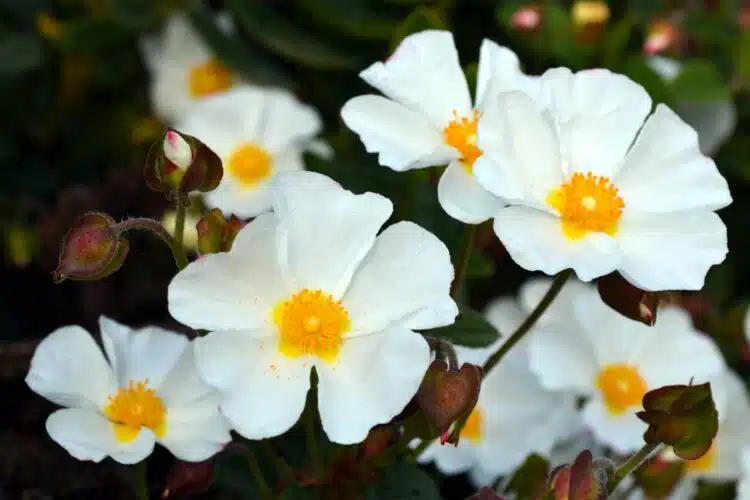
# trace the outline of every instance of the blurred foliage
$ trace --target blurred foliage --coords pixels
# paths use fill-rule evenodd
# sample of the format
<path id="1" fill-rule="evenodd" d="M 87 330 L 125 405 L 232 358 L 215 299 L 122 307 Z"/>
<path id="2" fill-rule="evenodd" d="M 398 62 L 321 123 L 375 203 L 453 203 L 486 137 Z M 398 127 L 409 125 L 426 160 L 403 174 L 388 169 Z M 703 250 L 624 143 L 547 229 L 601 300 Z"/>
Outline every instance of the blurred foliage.
<path id="1" fill-rule="evenodd" d="M 91 327 L 102 312 L 130 324 L 167 320 L 164 291 L 172 272 L 171 255 L 148 237 L 134 239 L 128 260 L 117 275 L 93 284 L 53 286 L 50 279 L 61 240 L 71 223 L 86 211 L 101 210 L 118 217 L 138 215 L 160 218 L 168 203 L 145 188 L 141 171 L 149 147 L 165 127 L 153 114 L 149 101 L 149 73 L 139 46 L 144 37 L 158 33 L 171 11 L 186 8 L 191 23 L 221 60 L 252 83 L 287 87 L 321 112 L 336 159 L 308 158 L 308 168 L 328 174 L 353 191 L 377 191 L 395 200 L 395 219 L 410 219 L 439 235 L 453 251 L 461 246 L 463 226 L 443 213 L 437 202 L 432 171 L 398 174 L 377 165 L 375 155 L 366 155 L 358 138 L 342 125 L 338 112 L 347 99 L 370 90 L 357 73 L 376 60 L 383 60 L 407 34 L 431 28 L 452 30 L 470 80 L 474 78 L 481 39 L 490 38 L 517 51 L 527 73 L 538 74 L 560 64 L 575 70 L 602 66 L 628 75 L 648 89 L 654 100 L 676 106 L 682 101 L 713 102 L 731 98 L 737 107 L 738 123 L 733 135 L 713 156 L 730 183 L 735 203 L 721 213 L 729 229 L 729 259 L 709 274 L 704 298 L 715 310 L 733 313 L 708 317 L 705 330 L 716 337 L 731 362 L 746 371 L 741 321 L 750 287 L 750 240 L 746 227 L 750 206 L 750 34 L 740 0 L 651 0 L 609 1 L 609 19 L 593 24 L 572 16 L 572 1 L 416 0 L 236 0 L 214 1 L 160 0 L 7 0 L 0 3 L 0 228 L 5 258 L 0 299 L 0 342 L 37 339 L 61 324 L 76 323 Z M 513 293 L 525 275 L 508 259 L 489 228 L 482 225 L 467 273 L 473 282 L 461 300 L 476 310 L 496 295 Z M 400 463 L 383 470 L 381 480 L 361 493 L 362 498 L 438 498 L 436 480 L 443 489 L 467 491 L 464 484 L 431 476 L 411 464 Z M 676 78 L 667 82 L 650 66 L 643 48 L 657 19 L 673 24 L 680 36 L 663 53 L 684 63 Z M 472 334 L 464 337 L 473 345 L 487 345 L 495 335 L 472 309 L 463 308 L 459 326 Z M 254 498 L 242 486 L 242 461 L 234 456 L 217 466 L 217 483 L 234 487 L 239 498 Z M 513 20 L 518 8 L 539 8 L 541 24 L 533 29 L 520 29 Z M 217 12 L 227 12 L 236 28 L 229 34 L 214 21 Z M 429 333 L 453 340 L 451 327 Z M 303 492 L 287 493 L 282 498 L 307 498 Z M 20 349 L 13 356 L 29 356 L 30 349 Z M 410 491 L 404 491 L 403 476 L 408 474 Z M 27 364 L 20 363 L 16 375 L 22 376 Z M 284 451 L 293 457 L 296 443 Z"/>

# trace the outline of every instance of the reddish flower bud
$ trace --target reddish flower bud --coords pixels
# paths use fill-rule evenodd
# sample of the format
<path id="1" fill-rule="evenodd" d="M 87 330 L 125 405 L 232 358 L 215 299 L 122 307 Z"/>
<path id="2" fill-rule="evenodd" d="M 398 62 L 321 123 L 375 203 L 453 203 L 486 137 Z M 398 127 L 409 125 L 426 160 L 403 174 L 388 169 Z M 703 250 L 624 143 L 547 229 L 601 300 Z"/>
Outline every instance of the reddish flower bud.
<path id="1" fill-rule="evenodd" d="M 551 480 L 551 491 L 555 500 L 602 500 L 607 497 L 606 484 L 597 474 L 593 464 L 593 456 L 589 450 L 583 450 L 572 463 L 557 469 Z"/>
<path id="2" fill-rule="evenodd" d="M 213 209 L 198 221 L 196 226 L 198 238 L 198 250 L 202 255 L 229 251 L 238 232 L 244 227 L 245 223 L 240 219 L 232 215 L 227 221 L 220 209 Z"/>
<path id="3" fill-rule="evenodd" d="M 194 191 L 207 192 L 216 188 L 219 184 L 223 175 L 223 170 L 220 158 L 209 148 L 196 138 L 173 130 L 168 130 L 162 140 L 153 144 L 148 154 L 144 173 L 148 186 L 153 190 L 165 193 L 170 197 L 185 197 L 189 193 Z"/>
<path id="4" fill-rule="evenodd" d="M 456 423 L 452 432 L 445 437 L 445 442 L 441 438 L 441 443 L 450 442 L 457 445 L 461 429 L 474 408 L 478 399 L 483 370 L 477 366 L 469 364 L 463 364 L 459 370 L 449 370 L 447 363 L 441 360 L 435 360 L 430 366 L 415 397 L 420 408 L 427 420 L 438 434 L 444 434 Z"/>
<path id="5" fill-rule="evenodd" d="M 58 283 L 66 279 L 81 280 L 96 280 L 104 278 L 116 272 L 123 264 L 127 254 L 129 246 L 128 241 L 122 236 L 118 237 L 111 229 L 115 224 L 114 219 L 107 214 L 91 213 L 80 217 L 75 221 L 63 240 L 58 265 L 53 274 L 54 281 Z"/>
<path id="6" fill-rule="evenodd" d="M 504 500 L 504 497 L 499 495 L 490 487 L 483 487 L 474 495 L 467 500 Z"/>
<path id="7" fill-rule="evenodd" d="M 624 316 L 651 326 L 655 323 L 658 306 L 663 294 L 661 293 L 647 292 L 636 287 L 626 280 L 619 273 L 615 272 L 597 279 L 597 288 L 600 296 L 607 305 Z"/>
<path id="8" fill-rule="evenodd" d="M 680 34 L 678 28 L 672 23 L 662 20 L 655 20 L 649 27 L 647 31 L 646 40 L 644 41 L 643 50 L 647 55 L 655 55 L 660 54 L 674 50 L 678 48 L 680 40 Z"/>
<path id="9" fill-rule="evenodd" d="M 538 30 L 541 24 L 542 17 L 540 9 L 538 6 L 533 5 L 531 6 L 523 6 L 518 8 L 511 17 L 511 26 L 518 31 L 527 32 L 534 32 Z"/>
<path id="10" fill-rule="evenodd" d="M 162 493 L 161 498 L 165 499 L 170 497 L 191 494 L 200 493 L 208 489 L 213 482 L 214 472 L 214 467 L 213 460 L 210 459 L 202 462 L 190 462 L 176 461 L 169 472 L 167 476 L 165 488 Z"/>
<path id="11" fill-rule="evenodd" d="M 375 427 L 371 430 L 362 445 L 363 458 L 372 458 L 378 456 L 390 446 L 398 436 L 398 434 L 392 426 L 385 425 Z"/>

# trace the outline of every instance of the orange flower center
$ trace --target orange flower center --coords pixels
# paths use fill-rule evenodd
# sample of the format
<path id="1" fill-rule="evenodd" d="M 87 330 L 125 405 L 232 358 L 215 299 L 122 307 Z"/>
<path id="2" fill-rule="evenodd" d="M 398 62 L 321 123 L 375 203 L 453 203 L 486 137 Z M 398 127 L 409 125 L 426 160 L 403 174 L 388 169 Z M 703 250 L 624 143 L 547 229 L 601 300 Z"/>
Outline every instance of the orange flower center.
<path id="1" fill-rule="evenodd" d="M 458 150 L 461 155 L 460 161 L 465 170 L 470 174 L 472 173 L 473 164 L 482 152 L 477 146 L 477 125 L 479 117 L 479 112 L 475 109 L 471 117 L 459 117 L 456 111 L 453 112 L 455 118 L 443 129 L 444 140 L 446 144 Z"/>
<path id="2" fill-rule="evenodd" d="M 348 313 L 339 301 L 319 290 L 313 290 L 303 289 L 292 297 L 279 303 L 274 309 L 273 314 L 274 321 L 278 328 L 280 339 L 280 353 L 290 357 L 297 357 L 305 355 L 313 355 L 326 361 L 334 361 L 343 342 L 343 335 L 350 330 L 351 324 Z"/>
<path id="3" fill-rule="evenodd" d="M 163 436 L 166 430 L 166 409 L 161 399 L 154 390 L 147 388 L 148 380 L 140 381 L 135 383 L 131 380 L 128 389 L 119 389 L 114 397 L 110 395 L 108 404 L 104 409 L 104 414 L 113 424 L 116 437 L 119 441 L 125 443 L 133 441 L 138 435 L 142 427 L 150 428 L 159 437 Z"/>
<path id="4" fill-rule="evenodd" d="M 547 203 L 559 213 L 562 221 L 562 231 L 567 238 L 573 240 L 582 238 L 589 232 L 599 232 L 614 235 L 617 231 L 617 225 L 624 207 L 623 199 L 619 197 L 617 188 L 610 182 L 609 178 L 595 175 L 589 172 L 585 175 L 581 173 L 576 173 L 567 181 L 551 192 L 547 198 Z"/>
<path id="5" fill-rule="evenodd" d="M 269 153 L 255 144 L 247 143 L 239 146 L 229 156 L 227 168 L 230 174 L 245 188 L 252 188 L 262 181 L 270 177 L 272 172 L 272 159 Z"/>
<path id="6" fill-rule="evenodd" d="M 638 371 L 636 367 L 625 363 L 617 363 L 604 366 L 598 376 L 596 384 L 603 396 L 607 407 L 612 414 L 621 414 L 625 412 L 630 408 L 641 405 L 642 399 L 648 389 L 646 383 Z"/>
<path id="7" fill-rule="evenodd" d="M 470 415 L 461 431 L 460 436 L 461 439 L 466 439 L 470 441 L 477 442 L 481 440 L 482 434 L 482 424 L 483 418 L 481 410 L 477 407 L 475 407 Z"/>
<path id="8" fill-rule="evenodd" d="M 190 70 L 188 84 L 190 96 L 196 99 L 210 95 L 228 90 L 233 85 L 233 76 L 231 70 L 215 59 L 212 59 L 195 66 Z"/>

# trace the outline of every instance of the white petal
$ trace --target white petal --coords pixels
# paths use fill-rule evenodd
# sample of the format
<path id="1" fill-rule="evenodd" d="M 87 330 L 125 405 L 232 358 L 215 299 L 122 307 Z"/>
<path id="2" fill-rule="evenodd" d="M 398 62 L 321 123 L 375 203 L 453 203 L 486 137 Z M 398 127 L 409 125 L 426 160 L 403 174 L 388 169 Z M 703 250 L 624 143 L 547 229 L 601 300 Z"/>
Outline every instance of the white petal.
<path id="1" fill-rule="evenodd" d="M 178 408 L 168 408 L 167 418 L 166 435 L 159 439 L 159 443 L 163 445 L 178 459 L 193 462 L 203 461 L 221 451 L 225 445 L 231 441 L 228 421 L 218 412 L 218 398 L 212 397 L 199 403 L 195 402 L 188 407 Z"/>
<path id="2" fill-rule="evenodd" d="M 737 124 L 737 108 L 732 100 L 725 101 L 693 102 L 682 102 L 677 104 L 677 110 L 680 116 L 691 126 L 696 130 L 699 138 L 700 150 L 707 155 L 713 155 L 733 134 Z"/>
<path id="3" fill-rule="evenodd" d="M 724 207 L 732 201 L 726 180 L 722 176 L 711 159 L 701 154 L 698 147 L 698 138 L 696 132 L 665 105 L 659 103 L 653 115 L 649 117 L 615 181 L 627 210 L 631 207 L 640 211 L 664 213 L 702 208 L 712 210 Z"/>
<path id="4" fill-rule="evenodd" d="M 301 144 L 309 140 L 320 132 L 322 128 L 322 122 L 315 109 L 298 101 L 294 95 L 282 89 L 266 89 L 262 116 L 262 124 L 259 142 L 268 151 L 272 153 L 281 153 L 288 147 Z"/>
<path id="5" fill-rule="evenodd" d="M 78 326 L 65 326 L 53 332 L 39 344 L 31 361 L 30 369 L 25 381 L 33 391 L 58 405 L 95 411 L 102 408 L 107 404 L 108 396 L 116 392 L 117 386 L 115 376 L 96 343 L 86 330 Z"/>
<path id="6" fill-rule="evenodd" d="M 458 162 L 454 161 L 450 164 L 441 177 L 438 186 L 438 198 L 441 206 L 450 216 L 466 224 L 478 224 L 489 219 L 501 208 L 505 206 L 504 201 L 483 188 L 477 181 L 475 177 L 466 171 Z"/>
<path id="7" fill-rule="evenodd" d="M 455 447 L 450 444 L 442 445 L 438 442 L 433 442 L 419 458 L 419 463 L 428 463 L 433 460 L 435 465 L 440 472 L 446 475 L 456 475 L 470 470 L 476 463 L 476 450 L 474 446 L 460 443 Z"/>
<path id="8" fill-rule="evenodd" d="M 459 313 L 456 303 L 451 297 L 446 295 L 442 298 L 416 312 L 412 315 L 405 318 L 400 322 L 402 327 L 412 330 L 424 330 L 452 324 Z"/>
<path id="9" fill-rule="evenodd" d="M 105 456 L 110 456 L 116 461 L 123 464 L 133 464 L 139 462 L 152 453 L 155 442 L 154 435 L 149 430 L 141 431 L 135 439 L 128 443 L 121 443 L 117 441 L 112 424 L 101 414 L 77 409 L 63 409 L 55 412 L 49 416 L 46 422 L 46 428 L 52 439 L 63 447 L 75 458 L 79 460 L 90 460 L 99 463 Z"/>
<path id="10" fill-rule="evenodd" d="M 600 441 L 612 447 L 617 453 L 628 453 L 639 449 L 644 444 L 643 436 L 648 426 L 638 419 L 634 412 L 625 413 L 618 415 L 611 414 L 603 402 L 599 398 L 588 401 L 583 409 L 583 419 Z"/>
<path id="11" fill-rule="evenodd" d="M 214 389 L 200 377 L 195 358 L 195 342 L 191 342 L 189 346 L 183 350 L 182 354 L 166 375 L 159 387 L 158 393 L 167 408 L 189 406 L 194 403 L 199 404 L 216 396 Z M 218 409 L 218 403 L 214 406 Z"/>
<path id="12" fill-rule="evenodd" d="M 569 175 L 575 171 L 588 172 L 612 178 L 616 173 L 643 122 L 651 109 L 651 99 L 643 87 L 625 76 L 602 69 L 585 70 L 572 75 L 567 69 L 553 69 L 546 72 L 541 79 L 542 91 L 548 94 L 551 114 L 558 126 L 559 139 L 564 151 L 564 156 L 570 167 Z"/>
<path id="13" fill-rule="evenodd" d="M 712 265 L 720 263 L 724 260 L 728 251 L 726 227 L 717 214 L 712 212 L 695 210 L 696 211 L 667 214 L 647 214 L 628 216 L 621 219 L 617 240 L 624 256 L 619 270 L 628 280 L 641 289 L 658 291 L 663 290 L 700 290 L 703 286 L 706 274 Z"/>
<path id="14" fill-rule="evenodd" d="M 471 110 L 471 96 L 458 57 L 452 33 L 448 31 L 426 30 L 409 36 L 404 39 L 385 63 L 377 62 L 360 73 L 361 78 L 390 98 L 426 115 L 435 124 L 442 128 L 452 120 L 454 110 L 460 116 L 467 116 Z"/>
<path id="15" fill-rule="evenodd" d="M 235 430 L 248 439 L 262 439 L 282 434 L 296 422 L 304 409 L 309 383 L 311 362 L 305 358 L 293 359 L 282 355 L 279 351 L 276 338 L 255 339 L 243 332 L 231 331 L 216 331 L 195 340 L 195 355 L 200 374 L 208 383 L 221 391 L 224 399 L 220 408 Z"/>
<path id="16" fill-rule="evenodd" d="M 404 328 L 392 328 L 376 334 L 349 339 L 343 345 L 335 364 L 319 363 L 316 368 L 319 377 L 318 392 L 318 405 L 323 428 L 332 441 L 341 444 L 351 444 L 363 441 L 373 426 L 387 422 L 400 413 L 416 392 L 430 362 L 430 349 L 422 336 Z"/>
<path id="17" fill-rule="evenodd" d="M 559 218 L 536 209 L 517 206 L 503 208 L 495 217 L 493 229 L 515 262 L 525 269 L 532 271 L 541 271 L 552 276 L 567 268 L 573 268 L 580 280 L 587 281 L 608 274 L 616 269 L 620 263 L 622 256 L 615 240 L 604 233 L 590 233 L 581 239 L 574 241 L 569 240 L 563 235 Z"/>
<path id="18" fill-rule="evenodd" d="M 162 59 L 162 66 L 154 76 L 149 91 L 150 101 L 156 115 L 168 123 L 178 122 L 189 110 L 195 102 L 189 93 L 189 90 L 185 83 L 189 70 L 183 66 Z"/>
<path id="19" fill-rule="evenodd" d="M 378 236 L 371 250 L 354 276 L 350 286 L 343 298 L 343 304 L 351 319 L 353 332 L 361 334 L 375 332 L 400 324 L 410 316 L 425 308 L 440 304 L 444 305 L 449 293 L 454 272 L 447 247 L 437 237 L 414 223 L 403 221 L 390 226 Z M 450 321 L 439 326 L 451 323 L 455 316 Z"/>
<path id="20" fill-rule="evenodd" d="M 332 159 L 335 155 L 335 151 L 328 141 L 321 139 L 316 139 L 309 142 L 306 146 L 305 151 L 324 159 L 328 160 Z"/>
<path id="21" fill-rule="evenodd" d="M 305 169 L 305 164 L 303 156 L 305 151 L 297 147 L 290 147 L 273 157 L 273 167 L 275 172 L 300 171 Z M 269 199 L 271 198 L 269 193 Z"/>
<path id="22" fill-rule="evenodd" d="M 227 216 L 233 214 L 241 218 L 251 218 L 270 211 L 272 206 L 272 198 L 269 185 L 271 179 L 262 180 L 250 187 L 245 187 L 233 179 L 225 172 L 225 177 L 217 188 L 203 195 L 206 205 L 211 208 L 218 208 Z M 273 168 L 277 169 L 278 165 L 274 162 Z M 287 166 L 286 162 L 282 165 Z"/>
<path id="23" fill-rule="evenodd" d="M 367 151 L 371 153 L 378 153 L 378 160 L 381 165 L 400 171 L 446 164 L 458 156 L 458 152 L 444 143 L 442 130 L 431 122 L 422 114 L 384 97 L 373 95 L 362 95 L 349 100 L 341 110 L 341 116 L 345 124 L 359 136 Z"/>
<path id="24" fill-rule="evenodd" d="M 526 317 L 524 313 L 519 307 L 515 299 L 508 297 L 502 297 L 493 300 L 487 306 L 485 310 L 484 315 L 492 326 L 494 326 L 502 337 L 506 338 L 514 332 L 522 323 Z"/>
<path id="25" fill-rule="evenodd" d="M 238 233 L 231 252 L 206 255 L 198 261 L 192 263 L 176 275 L 168 288 L 169 313 L 176 319 L 194 328 L 251 330 L 265 326 L 270 320 L 270 311 L 289 291 L 280 278 L 275 242 L 277 226 L 276 217 L 270 214 L 255 219 Z"/>
<path id="26" fill-rule="evenodd" d="M 501 92 L 516 90 L 521 90 L 535 100 L 538 98 L 539 91 L 538 78 L 526 76 L 521 70 L 519 59 L 513 51 L 490 40 L 484 39 L 481 44 L 477 78 L 476 102 L 479 109 L 483 109 L 491 99 Z"/>
<path id="27" fill-rule="evenodd" d="M 284 172 L 274 178 L 274 196 L 280 196 L 284 200 L 296 195 L 295 209 L 279 215 L 280 221 L 277 233 L 277 245 L 282 271 L 288 282 L 296 289 L 305 288 L 324 291 L 339 299 L 348 286 L 353 273 L 372 246 L 379 229 L 392 213 L 392 203 L 387 198 L 374 193 L 354 194 L 339 187 L 304 191 L 292 182 L 296 178 L 307 176 L 309 172 Z M 287 189 L 292 189 L 287 193 L 283 192 Z"/>
<path id="28" fill-rule="evenodd" d="M 557 296 L 537 322 L 537 324 L 543 324 L 558 321 L 569 322 L 569 319 L 573 317 L 573 301 L 577 295 L 591 290 L 591 285 L 586 284 L 574 279 L 569 279 Z M 524 283 L 519 292 L 519 301 L 523 310 L 529 313 L 535 309 L 549 290 L 553 279 L 545 277 L 546 278 L 532 278 Z"/>
<path id="29" fill-rule="evenodd" d="M 478 125 L 477 134 L 478 146 L 489 161 L 484 163 L 481 156 L 474 166 L 474 175 L 483 187 L 496 195 L 508 200 L 528 198 L 544 204 L 551 190 L 559 186 L 564 180 L 558 142 L 551 124 L 540 112 L 532 98 L 520 91 L 503 92 L 493 100 L 484 111 Z"/>
<path id="30" fill-rule="evenodd" d="M 581 334 L 579 330 L 559 323 L 553 323 L 538 327 L 530 336 L 528 342 L 529 359 L 531 370 L 538 376 L 545 387 L 558 390 L 574 390 L 582 394 L 589 394 L 593 391 L 593 387 L 599 368 L 596 354 L 587 337 Z"/>
<path id="31" fill-rule="evenodd" d="M 332 190 L 342 189 L 341 185 L 334 180 L 327 176 L 316 172 L 307 171 L 295 173 L 286 173 L 282 176 L 276 176 L 274 183 L 276 187 L 273 194 L 273 210 L 278 218 L 284 218 L 288 214 L 307 209 L 308 197 L 315 193 L 322 197 Z"/>

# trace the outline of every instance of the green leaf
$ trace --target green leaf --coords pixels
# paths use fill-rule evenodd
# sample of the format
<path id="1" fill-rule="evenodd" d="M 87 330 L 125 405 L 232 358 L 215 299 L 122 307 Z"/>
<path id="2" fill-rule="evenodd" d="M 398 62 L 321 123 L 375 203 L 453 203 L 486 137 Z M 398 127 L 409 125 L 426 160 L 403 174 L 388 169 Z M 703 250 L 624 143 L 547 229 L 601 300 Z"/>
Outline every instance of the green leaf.
<path id="1" fill-rule="evenodd" d="M 423 331 L 424 334 L 438 338 L 445 339 L 457 345 L 473 347 L 485 347 L 490 345 L 499 338 L 497 330 L 486 320 L 482 314 L 463 304 L 458 304 L 459 311 L 459 315 L 455 323 L 451 325 Z"/>
<path id="2" fill-rule="evenodd" d="M 100 54 L 111 50 L 115 47 L 128 42 L 131 36 L 125 28 L 113 19 L 102 19 L 82 18 L 66 24 L 60 44 L 69 51 L 81 54 Z"/>
<path id="3" fill-rule="evenodd" d="M 729 99 L 731 96 L 728 86 L 712 62 L 705 60 L 693 60 L 685 63 L 681 71 L 670 85 L 670 87 L 677 101 L 709 101 Z"/>
<path id="4" fill-rule="evenodd" d="M 627 15 L 619 20 L 606 32 L 602 41 L 602 45 L 601 49 L 603 66 L 610 69 L 617 70 L 623 65 L 623 59 L 627 53 L 627 48 L 633 29 L 636 25 L 636 18 L 632 15 Z"/>
<path id="5" fill-rule="evenodd" d="M 293 485 L 293 486 L 286 488 L 278 498 L 280 500 L 319 500 L 321 496 L 316 488 L 307 488 L 297 485 Z"/>
<path id="6" fill-rule="evenodd" d="M 419 6 L 399 25 L 393 31 L 391 39 L 390 48 L 391 52 L 395 50 L 405 37 L 421 31 L 432 29 L 448 29 L 446 21 L 441 11 L 437 9 L 423 6 Z"/>
<path id="7" fill-rule="evenodd" d="M 476 251 L 471 254 L 466 270 L 466 278 L 471 279 L 481 279 L 491 277 L 495 271 L 495 265 L 494 261 L 485 255 Z"/>
<path id="8" fill-rule="evenodd" d="M 537 454 L 531 454 L 519 468 L 515 470 L 506 488 L 502 493 L 514 493 L 515 498 L 534 498 L 546 484 L 550 467 L 549 462 L 543 457 Z"/>
<path id="9" fill-rule="evenodd" d="M 367 485 L 361 492 L 362 500 L 441 500 L 439 490 L 428 474 L 417 465 L 401 462 L 395 462 L 382 469 L 376 485 Z"/>
<path id="10" fill-rule="evenodd" d="M 295 0 L 295 7 L 313 22 L 327 29 L 333 29 L 351 36 L 366 39 L 388 40 L 392 34 L 396 21 L 381 15 L 380 11 L 369 7 L 362 3 L 350 0 L 317 0 L 312 2 L 308 0 Z"/>
<path id="11" fill-rule="evenodd" d="M 156 25 L 158 20 L 155 7 L 156 3 L 154 0 L 111 0 L 111 5 L 112 13 L 120 24 L 134 31 L 143 31 Z"/>
<path id="12" fill-rule="evenodd" d="M 743 30 L 739 38 L 736 49 L 737 70 L 743 81 L 746 85 L 750 84 L 750 30 Z"/>
<path id="13" fill-rule="evenodd" d="M 235 15 L 235 19 L 244 29 L 249 36 L 268 49 L 293 62 L 305 66 L 321 69 L 338 70 L 355 68 L 360 65 L 357 57 L 343 53 L 338 50 L 326 45 L 317 38 L 307 33 L 280 16 L 277 11 L 264 2 L 257 0 L 228 0 L 228 5 Z"/>
<path id="14" fill-rule="evenodd" d="M 44 57 L 44 53 L 43 46 L 39 38 L 29 33 L 18 33 L 5 34 L 0 42 L 0 77 L 6 77 L 20 75 L 36 69 L 42 65 Z"/>

